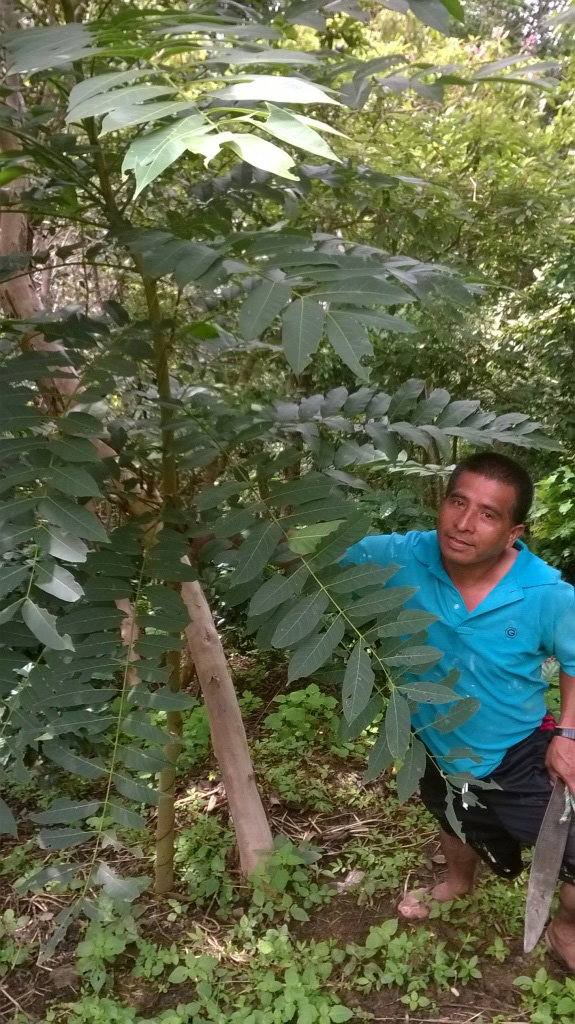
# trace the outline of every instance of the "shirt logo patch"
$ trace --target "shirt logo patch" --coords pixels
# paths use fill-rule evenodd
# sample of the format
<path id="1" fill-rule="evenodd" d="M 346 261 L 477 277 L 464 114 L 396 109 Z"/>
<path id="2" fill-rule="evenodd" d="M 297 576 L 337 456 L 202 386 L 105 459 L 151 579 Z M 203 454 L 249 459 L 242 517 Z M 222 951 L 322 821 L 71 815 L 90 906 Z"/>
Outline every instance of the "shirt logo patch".
<path id="1" fill-rule="evenodd" d="M 509 638 L 511 639 L 516 637 L 517 633 L 517 631 L 515 627 L 511 626 L 505 630 L 505 635 Z"/>

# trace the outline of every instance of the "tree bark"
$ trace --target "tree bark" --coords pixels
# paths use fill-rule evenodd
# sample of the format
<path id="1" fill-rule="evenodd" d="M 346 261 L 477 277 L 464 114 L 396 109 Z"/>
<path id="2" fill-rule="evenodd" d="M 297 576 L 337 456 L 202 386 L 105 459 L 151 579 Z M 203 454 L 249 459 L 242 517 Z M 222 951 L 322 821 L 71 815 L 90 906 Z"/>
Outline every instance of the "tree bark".
<path id="1" fill-rule="evenodd" d="M 188 610 L 190 622 L 185 631 L 190 653 L 195 665 L 208 716 L 214 752 L 220 768 L 235 829 L 241 870 L 248 877 L 273 849 L 272 835 L 257 787 L 243 723 L 233 682 L 221 642 L 202 588 L 198 582 L 182 583 L 182 597 Z"/>

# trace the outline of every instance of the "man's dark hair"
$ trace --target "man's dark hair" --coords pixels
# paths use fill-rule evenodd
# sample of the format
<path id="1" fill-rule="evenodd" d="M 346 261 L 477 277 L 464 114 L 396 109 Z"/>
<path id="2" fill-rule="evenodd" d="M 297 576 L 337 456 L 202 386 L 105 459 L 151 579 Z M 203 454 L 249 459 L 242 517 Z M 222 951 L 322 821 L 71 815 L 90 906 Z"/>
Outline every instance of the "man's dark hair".
<path id="1" fill-rule="evenodd" d="M 527 470 L 519 463 L 509 456 L 493 451 L 484 451 L 475 453 L 461 460 L 455 467 L 448 481 L 446 492 L 447 497 L 453 492 L 462 473 L 471 472 L 512 486 L 516 494 L 516 498 L 511 509 L 511 514 L 514 525 L 524 524 L 533 501 L 534 493 L 534 487 L 533 482 Z"/>

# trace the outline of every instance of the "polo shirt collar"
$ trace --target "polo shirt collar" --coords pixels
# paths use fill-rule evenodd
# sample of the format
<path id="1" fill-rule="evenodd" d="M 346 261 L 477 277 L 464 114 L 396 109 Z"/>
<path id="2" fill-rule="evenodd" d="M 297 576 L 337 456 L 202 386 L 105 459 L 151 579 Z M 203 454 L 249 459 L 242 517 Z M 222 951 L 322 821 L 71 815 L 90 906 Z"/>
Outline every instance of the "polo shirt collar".
<path id="1" fill-rule="evenodd" d="M 540 572 L 540 567 L 545 570 L 550 570 L 548 566 L 530 552 L 524 543 L 518 540 L 514 545 L 519 551 L 517 558 L 508 572 L 476 608 L 469 614 L 469 618 L 474 617 L 521 600 L 524 596 L 523 585 L 537 585 L 544 582 L 550 582 L 550 576 L 555 576 L 555 571 Z M 417 558 L 433 575 L 460 594 L 441 562 L 441 553 L 435 530 L 421 535 L 426 541 L 417 545 L 414 550 Z"/>

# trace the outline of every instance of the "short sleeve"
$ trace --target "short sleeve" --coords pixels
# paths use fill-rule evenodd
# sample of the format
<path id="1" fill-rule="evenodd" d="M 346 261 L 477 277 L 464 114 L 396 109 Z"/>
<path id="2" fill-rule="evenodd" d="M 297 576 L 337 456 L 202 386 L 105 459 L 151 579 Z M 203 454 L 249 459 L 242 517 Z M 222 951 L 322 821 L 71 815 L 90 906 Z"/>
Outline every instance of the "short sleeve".
<path id="1" fill-rule="evenodd" d="M 569 675 L 575 676 L 575 589 L 569 584 L 561 581 L 558 585 L 558 592 L 555 607 L 556 617 L 553 630 L 553 648 L 552 652 L 557 659 L 561 668 Z"/>
<path id="2" fill-rule="evenodd" d="M 401 556 L 410 545 L 410 534 L 404 535 L 392 533 L 385 535 L 370 535 L 352 546 L 347 550 L 340 563 L 343 566 L 356 564 L 371 563 L 386 566 L 393 562 L 401 562 Z"/>

